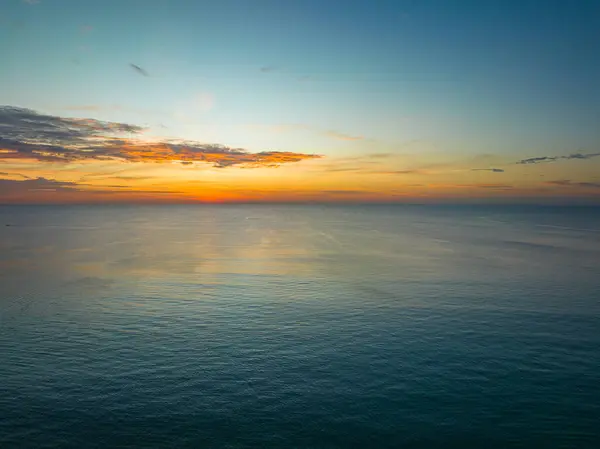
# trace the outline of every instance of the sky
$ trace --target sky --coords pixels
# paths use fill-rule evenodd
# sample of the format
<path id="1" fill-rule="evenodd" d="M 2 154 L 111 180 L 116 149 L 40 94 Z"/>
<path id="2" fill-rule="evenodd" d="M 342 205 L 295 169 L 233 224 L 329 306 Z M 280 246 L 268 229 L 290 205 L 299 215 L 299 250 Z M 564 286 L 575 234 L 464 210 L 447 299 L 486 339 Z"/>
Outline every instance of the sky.
<path id="1" fill-rule="evenodd" d="M 600 203 L 600 3 L 596 0 L 318 0 L 222 0 L 216 3 L 200 0 L 3 0 L 0 9 L 0 203 L 191 202 L 539 202 Z"/>

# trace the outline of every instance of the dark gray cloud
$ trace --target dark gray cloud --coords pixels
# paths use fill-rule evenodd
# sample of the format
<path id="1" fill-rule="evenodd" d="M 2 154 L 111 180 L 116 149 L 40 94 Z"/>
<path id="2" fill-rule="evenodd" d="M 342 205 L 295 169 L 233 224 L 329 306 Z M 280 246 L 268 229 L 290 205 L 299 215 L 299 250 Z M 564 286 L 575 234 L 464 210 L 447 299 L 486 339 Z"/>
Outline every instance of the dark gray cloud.
<path id="1" fill-rule="evenodd" d="M 73 182 L 67 182 L 57 181 L 41 177 L 33 179 L 17 180 L 0 179 L 0 196 L 26 192 L 47 191 L 77 191 L 77 184 Z"/>
<path id="2" fill-rule="evenodd" d="M 476 169 L 472 169 L 472 171 L 488 171 L 498 173 L 502 173 L 506 171 L 504 169 L 494 168 L 474 168 Z"/>
<path id="3" fill-rule="evenodd" d="M 41 177 L 21 180 L 0 179 L 0 198 L 7 197 L 35 192 L 45 192 L 98 194 L 176 194 L 180 192 L 169 190 L 109 190 L 112 188 L 123 189 L 125 186 L 114 185 L 102 186 L 102 189 L 94 188 L 82 188 L 90 185 L 81 183 L 66 181 L 60 181 Z"/>
<path id="4" fill-rule="evenodd" d="M 238 165 L 249 167 L 276 167 L 282 164 L 320 157 L 319 155 L 278 151 L 264 151 L 253 153 L 241 148 L 233 148 L 218 144 L 208 144 L 192 141 L 171 140 L 159 142 L 145 142 L 140 139 L 143 127 L 123 123 L 107 122 L 91 119 L 73 119 L 41 114 L 28 109 L 5 106 L 0 109 L 0 159 L 24 159 L 45 162 L 67 162 L 79 160 L 120 160 L 132 162 L 204 162 L 220 168 Z"/>
<path id="5" fill-rule="evenodd" d="M 19 173 L 1 172 L 0 171 L 0 176 L 15 176 L 20 177 L 26 179 L 30 179 L 30 177 L 26 175 Z"/>
<path id="6" fill-rule="evenodd" d="M 69 159 L 77 149 L 89 150 L 92 142 L 99 145 L 117 142 L 113 138 L 105 136 L 108 134 L 121 134 L 126 133 L 135 134 L 141 132 L 144 128 L 134 125 L 87 119 L 62 118 L 38 113 L 29 109 L 6 106 L 0 106 L 0 148 L 6 150 L 12 150 L 23 155 L 44 160 L 58 158 Z M 0 157 L 8 158 L 4 153 Z"/>
<path id="7" fill-rule="evenodd" d="M 149 77 L 149 73 L 145 70 L 136 64 L 130 63 L 130 67 L 139 74 L 146 77 Z"/>
<path id="8" fill-rule="evenodd" d="M 549 181 L 545 184 L 560 186 L 574 187 L 595 188 L 600 188 L 600 182 L 581 182 L 569 180 L 556 180 L 552 181 Z"/>
<path id="9" fill-rule="evenodd" d="M 75 159 L 105 158 L 112 156 L 108 148 L 121 142 L 108 134 L 138 133 L 142 131 L 142 127 L 122 123 L 106 122 L 90 119 L 79 119 L 65 118 L 42 114 L 28 109 L 8 106 L 1 106 L 0 111 L 0 149 L 6 150 L 0 154 L 0 159 L 34 159 L 46 162 L 68 161 Z"/>
<path id="10" fill-rule="evenodd" d="M 582 160 L 585 159 L 589 159 L 600 156 L 600 153 L 590 153 L 586 154 L 578 153 L 568 155 L 564 156 L 546 156 L 529 158 L 520 160 L 515 164 L 536 164 L 540 163 L 553 162 L 561 160 L 567 160 L 578 159 Z"/>

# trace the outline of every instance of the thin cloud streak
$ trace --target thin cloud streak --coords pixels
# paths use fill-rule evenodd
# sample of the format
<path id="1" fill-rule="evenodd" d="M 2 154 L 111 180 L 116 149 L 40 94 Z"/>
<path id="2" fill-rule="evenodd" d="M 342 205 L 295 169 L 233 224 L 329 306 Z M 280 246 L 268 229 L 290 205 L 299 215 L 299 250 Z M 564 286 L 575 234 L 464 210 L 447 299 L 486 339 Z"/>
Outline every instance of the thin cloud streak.
<path id="1" fill-rule="evenodd" d="M 246 125 L 251 129 L 265 130 L 266 131 L 276 133 L 283 133 L 295 131 L 307 131 L 312 132 L 338 140 L 353 141 L 365 140 L 365 136 L 354 136 L 333 130 L 321 129 L 320 128 L 304 124 L 282 124 L 278 125 L 273 125 L 269 126 L 261 125 Z"/>
<path id="2" fill-rule="evenodd" d="M 476 169 L 471 169 L 471 171 L 488 171 L 496 173 L 502 173 L 506 171 L 504 169 L 494 168 L 474 168 Z"/>
<path id="3" fill-rule="evenodd" d="M 364 140 L 364 136 L 353 136 L 341 133 L 334 131 L 325 131 L 324 133 L 329 136 L 335 139 L 341 140 L 352 141 Z"/>
<path id="4" fill-rule="evenodd" d="M 130 63 L 130 67 L 139 74 L 146 77 L 149 77 L 149 73 L 144 69 L 137 65 L 132 63 Z"/>
<path id="5" fill-rule="evenodd" d="M 371 194 L 375 192 L 363 190 L 323 190 L 318 192 L 319 193 L 338 195 L 346 195 L 365 194 Z"/>
<path id="6" fill-rule="evenodd" d="M 573 187 L 594 188 L 592 189 L 600 188 L 600 182 L 580 182 L 568 180 L 564 179 L 566 180 L 561 180 L 547 181 L 546 184 L 550 185 L 568 187 Z"/>
<path id="7" fill-rule="evenodd" d="M 453 187 L 464 188 L 469 188 L 486 189 L 509 190 L 513 189 L 515 187 L 511 185 L 501 184 L 458 184 Z"/>
<path id="8" fill-rule="evenodd" d="M 522 165 L 535 164 L 553 162 L 561 160 L 571 160 L 575 159 L 582 160 L 589 159 L 600 156 L 600 153 L 593 153 L 585 154 L 579 153 L 576 153 L 565 156 L 546 156 L 523 159 L 515 163 Z"/>
<path id="9" fill-rule="evenodd" d="M 129 190 L 127 186 L 109 185 L 111 186 L 98 186 L 99 188 L 81 188 L 84 187 L 92 187 L 88 184 L 84 184 L 70 181 L 60 181 L 43 177 L 20 180 L 0 179 L 0 196 L 8 197 L 16 195 L 29 194 L 33 192 L 77 193 L 94 194 L 177 194 L 181 192 L 170 190 Z M 114 188 L 122 190 L 109 190 L 106 188 Z"/>
<path id="10" fill-rule="evenodd" d="M 405 169 L 403 170 L 382 170 L 380 171 L 376 170 L 372 170 L 364 171 L 365 174 L 373 174 L 394 175 L 410 175 L 417 174 L 424 175 L 430 173 L 424 170 L 414 169 Z"/>

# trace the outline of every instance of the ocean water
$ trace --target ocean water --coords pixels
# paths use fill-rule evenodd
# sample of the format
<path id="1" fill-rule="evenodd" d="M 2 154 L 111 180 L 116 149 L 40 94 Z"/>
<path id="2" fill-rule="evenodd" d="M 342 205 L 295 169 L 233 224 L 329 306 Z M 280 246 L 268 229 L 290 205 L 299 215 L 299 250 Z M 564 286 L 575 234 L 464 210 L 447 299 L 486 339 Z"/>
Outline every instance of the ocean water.
<path id="1" fill-rule="evenodd" d="M 351 206 L 222 205 L 205 206 L 0 206 L 0 448 L 180 448 L 600 448 L 600 209 L 580 207 L 444 206 Z"/>

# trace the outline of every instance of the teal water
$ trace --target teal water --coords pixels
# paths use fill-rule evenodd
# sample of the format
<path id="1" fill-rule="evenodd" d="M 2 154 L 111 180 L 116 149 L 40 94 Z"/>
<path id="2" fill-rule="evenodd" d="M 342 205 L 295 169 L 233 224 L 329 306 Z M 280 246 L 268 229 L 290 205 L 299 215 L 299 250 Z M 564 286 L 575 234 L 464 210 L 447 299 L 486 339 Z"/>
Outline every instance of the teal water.
<path id="1" fill-rule="evenodd" d="M 0 448 L 35 448 L 202 447 L 211 448 L 600 448 L 600 209 L 579 207 L 289 206 L 0 206 Z"/>

